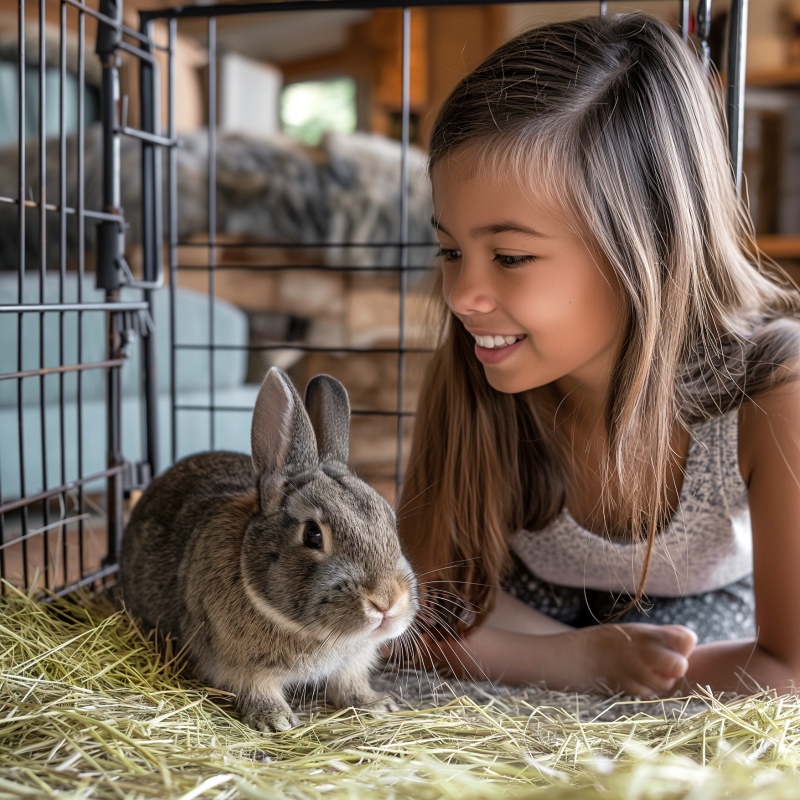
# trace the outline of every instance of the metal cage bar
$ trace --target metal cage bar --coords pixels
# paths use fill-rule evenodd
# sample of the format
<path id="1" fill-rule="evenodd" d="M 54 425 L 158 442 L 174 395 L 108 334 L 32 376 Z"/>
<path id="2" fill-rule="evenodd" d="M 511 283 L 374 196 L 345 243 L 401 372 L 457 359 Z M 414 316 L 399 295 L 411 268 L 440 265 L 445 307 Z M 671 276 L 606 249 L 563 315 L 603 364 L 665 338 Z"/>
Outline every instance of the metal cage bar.
<path id="1" fill-rule="evenodd" d="M 26 209 L 25 205 L 26 181 L 25 105 L 23 101 L 25 88 L 26 54 L 25 29 L 25 0 L 20 0 L 18 24 L 18 138 L 19 145 L 18 190 L 18 230 L 20 243 L 18 262 L 18 304 L 22 305 L 24 300 L 26 257 L 24 245 L 26 234 Z M 26 437 L 24 422 L 23 385 L 21 380 L 17 382 L 17 406 L 19 433 L 19 449 L 20 491 L 23 498 L 26 493 L 24 454 Z M 22 550 L 22 569 L 26 582 L 28 574 L 28 550 L 27 546 L 28 524 L 28 507 L 22 507 L 21 522 Z M 23 315 L 19 314 L 17 321 L 17 362 L 18 370 L 22 370 L 23 358 Z"/>
<path id="2" fill-rule="evenodd" d="M 731 3 L 728 36 L 728 43 L 726 105 L 728 126 L 729 146 L 732 168 L 737 191 L 741 191 L 743 170 L 743 142 L 747 25 L 748 0 L 737 0 Z"/>
<path id="3" fill-rule="evenodd" d="M 408 291 L 409 241 L 409 195 L 408 152 L 410 145 L 410 114 L 411 46 L 411 9 L 404 6 L 402 23 L 401 98 L 401 154 L 400 177 L 400 256 L 399 275 L 400 283 L 398 317 L 398 336 L 399 344 L 397 358 L 397 439 L 395 473 L 396 492 L 398 496 L 401 489 L 403 465 L 404 401 L 406 338 L 406 299 Z"/>
<path id="4" fill-rule="evenodd" d="M 217 107 L 217 57 L 216 18 L 209 15 L 207 31 L 209 59 L 207 100 L 208 108 L 208 179 L 207 183 L 208 225 L 208 331 L 209 338 L 208 361 L 209 379 L 208 383 L 209 407 L 215 409 L 215 314 L 214 309 L 215 289 L 217 210 L 217 131 L 216 127 Z M 215 415 L 213 410 L 208 415 L 209 423 L 210 448 L 214 449 L 216 440 Z M 173 460 L 177 456 L 173 452 Z"/>

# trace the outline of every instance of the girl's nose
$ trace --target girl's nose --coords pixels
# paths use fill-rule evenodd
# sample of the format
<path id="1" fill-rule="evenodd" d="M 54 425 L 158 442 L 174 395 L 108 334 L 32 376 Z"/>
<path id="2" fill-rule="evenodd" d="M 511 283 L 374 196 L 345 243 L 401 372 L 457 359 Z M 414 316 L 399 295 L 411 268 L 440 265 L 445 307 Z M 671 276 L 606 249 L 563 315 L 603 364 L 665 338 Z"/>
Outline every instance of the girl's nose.
<path id="1" fill-rule="evenodd" d="M 463 315 L 487 313 L 495 308 L 495 303 L 487 277 L 483 271 L 474 266 L 468 266 L 464 260 L 458 265 L 450 265 L 445 268 L 443 278 L 443 291 L 445 300 L 449 308 L 456 314 Z"/>

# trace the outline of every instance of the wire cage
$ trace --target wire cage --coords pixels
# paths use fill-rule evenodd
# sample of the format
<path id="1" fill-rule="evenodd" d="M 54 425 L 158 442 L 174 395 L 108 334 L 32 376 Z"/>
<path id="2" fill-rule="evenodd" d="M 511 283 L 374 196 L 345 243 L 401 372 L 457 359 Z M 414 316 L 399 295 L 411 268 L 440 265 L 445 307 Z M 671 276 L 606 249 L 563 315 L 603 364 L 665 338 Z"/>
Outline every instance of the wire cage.
<path id="1" fill-rule="evenodd" d="M 184 6 L 140 12 L 138 29 L 124 16 L 123 0 L 19 2 L 15 51 L 0 86 L 10 92 L 16 126 L 0 159 L 0 575 L 11 584 L 63 593 L 113 580 L 127 506 L 155 475 L 186 453 L 207 449 L 248 450 L 250 418 L 260 376 L 271 363 L 287 368 L 298 384 L 320 370 L 340 377 L 352 394 L 354 468 L 393 499 L 402 479 L 419 378 L 433 343 L 424 326 L 424 288 L 433 260 L 429 202 L 414 91 L 415 22 L 423 9 L 488 5 L 469 1 L 324 0 Z M 220 22 L 238 15 L 284 22 L 287 16 L 323 13 L 390 15 L 396 73 L 386 138 L 332 134 L 314 148 L 228 130 L 220 112 L 232 85 L 247 86 L 247 75 L 225 61 L 232 42 L 219 43 Z M 731 159 L 737 182 L 741 176 L 746 0 L 737 0 L 725 9 L 727 103 Z M 203 89 L 207 120 L 199 132 L 179 135 L 177 117 L 184 93 L 177 59 L 182 25 L 189 27 L 206 48 Z M 712 57 L 712 0 L 694 4 L 698 50 L 705 61 Z M 675 1 L 677 24 L 689 38 L 690 2 Z M 259 115 L 255 101 L 245 114 Z"/>
<path id="2" fill-rule="evenodd" d="M 130 333 L 148 328 L 149 302 L 141 297 L 124 297 L 100 278 L 96 243 L 105 230 L 121 226 L 120 210 L 108 201 L 113 192 L 113 175 L 103 172 L 87 143 L 108 125 L 107 74 L 87 52 L 87 18 L 101 18 L 81 3 L 63 2 L 56 8 L 43 0 L 35 4 L 19 3 L 16 45 L 3 63 L 4 120 L 16 120 L 16 134 L 3 152 L 3 184 L 0 188 L 0 226 L 3 238 L 0 277 L 0 397 L 0 572 L 7 581 L 27 587 L 40 586 L 65 592 L 109 576 L 116 570 L 117 545 L 123 520 L 123 490 L 127 466 L 119 445 L 121 420 L 120 383 Z"/>

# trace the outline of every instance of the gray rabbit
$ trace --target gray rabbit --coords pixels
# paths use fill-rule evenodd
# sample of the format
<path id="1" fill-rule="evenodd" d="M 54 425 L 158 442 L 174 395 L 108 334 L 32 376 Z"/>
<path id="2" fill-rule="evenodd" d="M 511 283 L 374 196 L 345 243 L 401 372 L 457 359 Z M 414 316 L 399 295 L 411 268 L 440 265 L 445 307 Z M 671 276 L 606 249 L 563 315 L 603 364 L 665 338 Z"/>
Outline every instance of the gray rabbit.
<path id="1" fill-rule="evenodd" d="M 373 691 L 369 678 L 383 644 L 408 629 L 417 611 L 417 584 L 411 568 L 401 550 L 391 506 L 373 489 L 347 469 L 350 409 L 345 387 L 327 375 L 316 376 L 307 387 L 305 408 L 286 374 L 273 367 L 266 376 L 256 401 L 252 427 L 252 457 L 226 452 L 201 453 L 182 460 L 152 482 L 135 507 L 123 538 L 120 569 L 124 602 L 130 613 L 147 627 L 176 639 L 195 674 L 212 685 L 234 693 L 245 722 L 260 730 L 286 730 L 298 722 L 284 695 L 287 689 L 310 683 L 327 682 L 327 696 L 336 706 L 398 710 L 391 697 Z"/>

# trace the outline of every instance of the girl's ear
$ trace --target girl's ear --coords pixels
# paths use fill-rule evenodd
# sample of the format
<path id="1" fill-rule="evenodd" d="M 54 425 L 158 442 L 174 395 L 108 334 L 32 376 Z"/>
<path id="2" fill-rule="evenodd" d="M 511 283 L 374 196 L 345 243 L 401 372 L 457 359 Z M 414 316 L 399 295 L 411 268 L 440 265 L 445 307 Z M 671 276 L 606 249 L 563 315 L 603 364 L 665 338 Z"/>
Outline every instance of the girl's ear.
<path id="1" fill-rule="evenodd" d="M 318 375 L 311 380 L 306 388 L 305 404 L 316 438 L 320 459 L 336 460 L 347 465 L 349 456 L 349 439 L 350 407 L 347 393 L 344 387 L 339 381 L 328 375 Z"/>
<path id="2" fill-rule="evenodd" d="M 317 464 L 319 459 L 313 427 L 299 397 L 287 374 L 273 366 L 268 372 L 259 391 L 254 410 L 251 432 L 252 465 L 258 475 L 269 474 L 281 471 L 288 465 L 309 466 Z"/>

